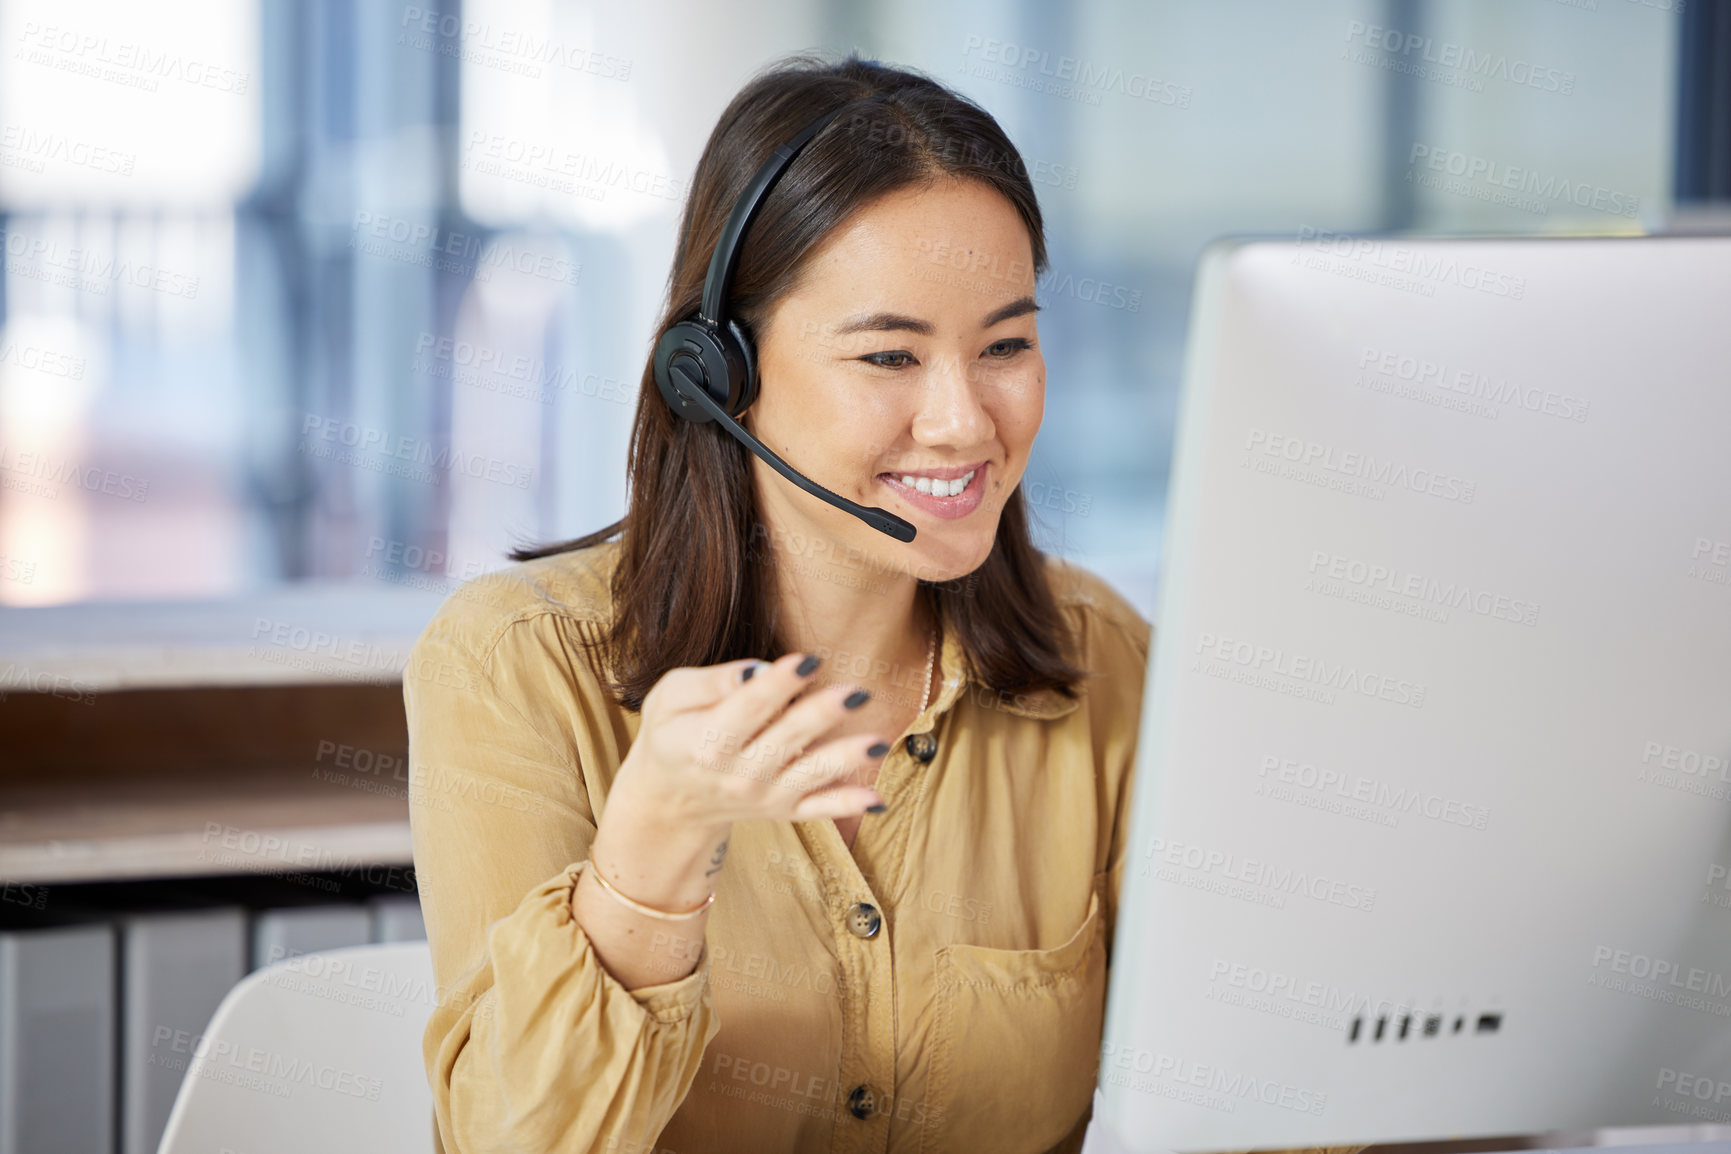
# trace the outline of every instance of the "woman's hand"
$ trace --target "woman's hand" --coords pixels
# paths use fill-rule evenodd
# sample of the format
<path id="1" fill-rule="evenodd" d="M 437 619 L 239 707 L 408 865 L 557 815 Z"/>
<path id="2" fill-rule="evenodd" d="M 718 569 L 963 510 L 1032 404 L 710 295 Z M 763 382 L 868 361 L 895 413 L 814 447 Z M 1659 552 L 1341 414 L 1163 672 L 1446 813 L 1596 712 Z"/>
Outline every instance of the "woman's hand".
<path id="1" fill-rule="evenodd" d="M 615 787 L 639 798 L 654 797 L 666 821 L 684 827 L 712 827 L 747 819 L 806 820 L 855 816 L 883 802 L 869 787 L 846 784 L 889 752 L 878 734 L 822 739 L 870 696 L 857 686 L 837 685 L 802 695 L 818 665 L 817 659 L 791 653 L 770 664 L 746 659 L 714 666 L 673 669 L 663 676 L 644 698 L 639 733 L 623 764 Z"/>
<path id="2" fill-rule="evenodd" d="M 889 751 L 877 734 L 820 740 L 868 696 L 850 686 L 833 686 L 801 696 L 818 661 L 792 653 L 770 664 L 750 660 L 668 671 L 645 696 L 639 731 L 608 794 L 590 851 L 590 865 L 572 894 L 572 911 L 604 966 L 629 990 L 689 975 L 701 956 L 707 913 L 673 922 L 647 917 L 601 891 L 593 875 L 598 870 L 629 898 L 668 913 L 699 907 L 710 893 L 725 861 L 732 822 L 752 818 L 803 820 L 852 816 L 883 803 L 874 789 L 843 783 Z"/>

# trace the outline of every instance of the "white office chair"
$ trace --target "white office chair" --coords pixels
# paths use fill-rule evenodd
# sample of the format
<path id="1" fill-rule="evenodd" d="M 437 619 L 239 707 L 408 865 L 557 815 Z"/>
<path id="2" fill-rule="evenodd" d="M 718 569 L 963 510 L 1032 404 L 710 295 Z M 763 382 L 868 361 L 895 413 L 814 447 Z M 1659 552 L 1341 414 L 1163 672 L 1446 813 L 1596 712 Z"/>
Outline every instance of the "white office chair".
<path id="1" fill-rule="evenodd" d="M 425 941 L 341 949 L 294 957 L 251 973 L 222 1000 L 203 1036 L 188 1043 L 190 1065 L 171 1112 L 157 1154 L 203 1154 L 227 1148 L 252 1154 L 430 1154 L 434 1149 L 432 1104 L 421 1059 L 421 1035 L 436 998 L 429 950 Z"/>

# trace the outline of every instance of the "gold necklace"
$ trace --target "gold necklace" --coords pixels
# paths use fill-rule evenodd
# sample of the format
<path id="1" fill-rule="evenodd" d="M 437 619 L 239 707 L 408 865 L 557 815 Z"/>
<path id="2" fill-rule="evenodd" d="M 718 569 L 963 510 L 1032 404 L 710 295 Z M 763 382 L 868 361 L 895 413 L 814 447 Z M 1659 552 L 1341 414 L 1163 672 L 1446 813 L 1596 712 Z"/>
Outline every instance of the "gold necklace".
<path id="1" fill-rule="evenodd" d="M 935 626 L 930 636 L 928 651 L 928 661 L 924 685 L 919 710 L 923 713 L 927 706 L 935 668 L 937 633 Z"/>

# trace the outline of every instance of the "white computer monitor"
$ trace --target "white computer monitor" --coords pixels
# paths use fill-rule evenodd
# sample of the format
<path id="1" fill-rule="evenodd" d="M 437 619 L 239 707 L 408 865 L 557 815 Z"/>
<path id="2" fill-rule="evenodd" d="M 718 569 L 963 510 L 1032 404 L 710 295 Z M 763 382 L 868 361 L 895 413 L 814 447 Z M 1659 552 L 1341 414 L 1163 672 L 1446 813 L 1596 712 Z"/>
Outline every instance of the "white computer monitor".
<path id="1" fill-rule="evenodd" d="M 1132 820 L 1132 856 L 1121 897 L 1092 1149 L 1196 1151 L 1519 1134 L 1628 1125 L 1731 1122 L 1731 238 L 1421 240 L 1306 233 L 1295 241 L 1226 243 L 1205 256 L 1195 297 Z"/>

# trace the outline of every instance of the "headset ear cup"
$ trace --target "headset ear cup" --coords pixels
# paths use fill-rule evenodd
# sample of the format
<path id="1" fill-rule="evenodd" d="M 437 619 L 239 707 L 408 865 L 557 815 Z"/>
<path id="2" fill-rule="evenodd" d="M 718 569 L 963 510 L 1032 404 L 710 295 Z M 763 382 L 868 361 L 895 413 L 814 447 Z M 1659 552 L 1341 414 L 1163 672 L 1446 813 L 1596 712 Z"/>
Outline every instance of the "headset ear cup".
<path id="1" fill-rule="evenodd" d="M 739 385 L 733 406 L 728 409 L 729 415 L 738 416 L 755 402 L 760 389 L 755 360 L 755 348 L 750 338 L 736 320 L 728 319 L 726 323 L 727 336 L 732 344 L 733 361 L 739 366 Z"/>
<path id="2" fill-rule="evenodd" d="M 698 423 L 710 422 L 711 418 L 703 409 L 683 397 L 674 383 L 672 367 L 676 360 L 686 362 L 695 369 L 705 391 L 722 409 L 732 415 L 732 404 L 741 390 L 746 368 L 732 336 L 718 331 L 697 317 L 672 325 L 656 344 L 652 365 L 658 390 L 664 400 L 676 414 Z"/>

